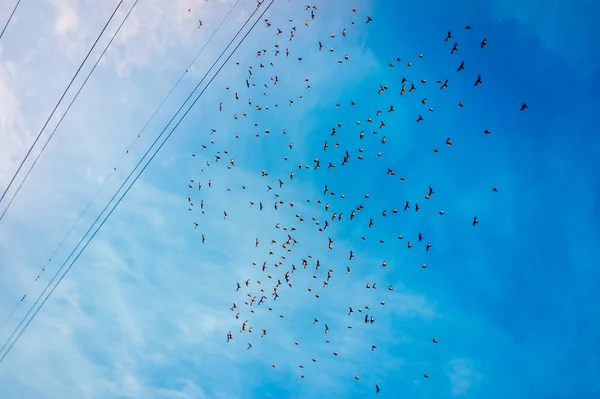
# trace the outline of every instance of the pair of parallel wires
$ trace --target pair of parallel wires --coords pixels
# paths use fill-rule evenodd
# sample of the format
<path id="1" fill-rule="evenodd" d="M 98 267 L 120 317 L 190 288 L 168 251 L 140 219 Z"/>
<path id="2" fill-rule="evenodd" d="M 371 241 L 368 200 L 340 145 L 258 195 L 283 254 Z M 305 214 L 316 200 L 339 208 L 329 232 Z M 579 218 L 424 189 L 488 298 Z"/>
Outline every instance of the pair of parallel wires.
<path id="1" fill-rule="evenodd" d="M 271 0 L 238 43 L 217 70 L 160 144 L 144 165 L 103 218 L 90 236 L 90 233 L 135 172 L 168 128 L 205 80 L 229 48 L 261 7 L 261 1 L 256 8 L 212 65 L 161 132 L 124 181 L 66 259 L 26 314 L 0 349 L 0 364 L 36 316 L 51 295 L 114 211 L 147 167 L 210 85 L 222 69 L 252 31 L 258 22 L 276 0 Z M 190 65 L 181 76 L 142 130 L 136 137 L 130 148 L 140 136 L 176 87 L 224 22 L 239 2 L 238 0 L 194 59 Z M 105 184 L 104 182 L 92 199 L 54 252 L 55 255 L 68 236 Z M 50 287 L 57 278 L 59 278 L 51 289 Z M 62 275 L 58 277 L 61 272 L 66 267 L 66 269 Z M 79 247 L 88 237 L 84 245 Z M 66 266 L 72 257 L 70 264 Z M 123 158 L 117 163 L 120 164 Z M 116 170 L 116 166 L 111 173 Z"/>

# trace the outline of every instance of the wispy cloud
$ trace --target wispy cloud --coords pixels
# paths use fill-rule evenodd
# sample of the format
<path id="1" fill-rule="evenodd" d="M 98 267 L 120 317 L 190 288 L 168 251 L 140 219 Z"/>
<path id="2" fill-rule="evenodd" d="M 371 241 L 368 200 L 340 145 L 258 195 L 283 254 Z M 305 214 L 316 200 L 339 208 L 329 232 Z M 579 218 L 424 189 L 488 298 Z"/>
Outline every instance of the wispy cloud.
<path id="1" fill-rule="evenodd" d="M 76 9 L 76 1 L 68 2 L 51 0 L 51 4 L 56 14 L 56 21 L 54 25 L 54 33 L 58 36 L 65 36 L 75 31 L 79 25 L 79 18 Z"/>
<path id="2" fill-rule="evenodd" d="M 507 21 L 514 20 L 523 25 L 527 35 L 534 35 L 545 47 L 573 69 L 577 76 L 590 74 L 596 68 L 593 43 L 593 37 L 599 32 L 591 18 L 591 14 L 582 10 L 594 5 L 584 0 L 572 2 L 560 0 L 549 4 L 539 1 L 530 2 L 526 4 L 517 1 L 493 0 L 493 4 L 498 21 Z"/>
<path id="3" fill-rule="evenodd" d="M 427 37 L 404 39 L 418 22 L 392 20 L 392 11 L 366 1 L 357 1 L 357 14 L 333 1 L 319 3 L 315 20 L 296 2 L 277 1 L 267 16 L 272 26 L 260 22 L 255 31 L 223 71 L 119 207 L 1 365 L 0 397 L 171 398 L 314 397 L 328 391 L 347 398 L 375 395 L 375 383 L 382 387 L 381 397 L 498 394 L 509 391 L 492 383 L 523 378 L 505 367 L 509 353 L 523 360 L 537 352 L 534 344 L 516 343 L 501 314 L 511 314 L 494 301 L 510 299 L 512 263 L 528 270 L 508 244 L 519 218 L 516 194 L 524 183 L 506 162 L 501 138 L 510 131 L 510 118 L 495 123 L 490 141 L 481 141 L 478 135 L 484 123 L 474 104 L 488 104 L 471 89 L 470 76 L 454 78 L 447 98 L 431 82 L 455 70 L 454 59 L 438 58 Z M 155 137 L 256 4 L 243 1 L 117 169 L 58 254 L 47 264 L 48 257 L 169 89 L 234 2 L 141 1 L 68 116 L 0 226 L 0 321 L 4 320 L 26 290 L 29 295 L 0 337 L 6 337 Z M 73 1 L 26 5 L 21 12 L 32 17 L 18 19 L 0 47 L 0 183 L 4 185 L 116 3 Z M 403 76 L 418 83 L 416 92 L 399 98 L 399 83 Z M 268 299 L 252 313 L 244 303 L 265 294 Z M 499 184 L 502 207 L 489 196 L 491 184 Z M 460 49 L 474 74 L 477 67 L 466 45 Z M 465 121 L 453 113 L 458 101 L 465 101 Z M 403 211 L 404 200 L 420 203 L 421 211 Z M 289 253 L 282 246 L 289 233 L 298 242 Z M 251 64 L 256 87 L 247 88 L 244 82 Z M 283 276 L 295 264 L 291 289 Z M 427 115 L 426 125 L 415 125 L 413 115 Z M 483 155 L 472 153 L 492 140 L 494 144 Z M 469 224 L 474 212 L 482 219 L 476 230 Z M 390 84 L 389 92 L 377 96 L 378 84 Z M 348 165 L 340 167 L 346 149 L 353 154 Z M 429 201 L 423 198 L 430 184 L 437 191 Z M 359 205 L 366 207 L 350 222 L 350 212 Z M 115 20 L 122 18 L 133 1 L 127 1 Z M 455 143 L 450 150 L 443 144 L 450 133 Z M 417 101 L 426 96 L 434 114 Z M 244 319 L 254 331 L 239 333 Z M 366 313 L 375 317 L 375 324 L 362 322 Z M 321 159 L 321 169 L 312 170 L 314 157 Z M 270 293 L 281 279 L 276 302 Z M 328 286 L 322 286 L 329 269 L 333 270 Z M 400 37 L 391 49 L 386 37 L 395 37 Z M 332 213 L 343 214 L 342 222 L 331 220 Z M 426 50 L 411 52 L 420 40 Z M 502 113 L 512 107 L 498 100 Z M 393 177 L 384 174 L 389 166 L 397 172 Z M 377 283 L 377 289 L 365 289 L 366 282 Z M 231 330 L 235 339 L 227 344 L 226 333 Z M 374 23 L 365 25 L 366 15 L 374 16 Z M 335 196 L 322 193 L 326 183 Z M 497 71 L 485 74 L 486 85 Z M 288 40 L 293 25 L 296 38 Z M 467 175 L 481 177 L 475 184 Z M 44 264 L 45 272 L 33 283 Z M 281 54 L 273 56 L 276 42 Z"/>
<path id="4" fill-rule="evenodd" d="M 468 396 L 467 394 L 472 385 L 481 379 L 481 375 L 474 370 L 471 362 L 467 359 L 454 359 L 447 364 L 446 369 L 446 373 L 450 379 L 452 390 L 452 395 L 457 396 Z"/>

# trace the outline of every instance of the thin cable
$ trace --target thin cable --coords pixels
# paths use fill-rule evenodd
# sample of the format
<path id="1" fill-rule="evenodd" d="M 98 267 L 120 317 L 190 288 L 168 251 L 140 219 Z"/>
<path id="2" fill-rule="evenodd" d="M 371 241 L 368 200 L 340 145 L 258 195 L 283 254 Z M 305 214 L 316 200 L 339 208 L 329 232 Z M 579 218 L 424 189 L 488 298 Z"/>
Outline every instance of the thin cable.
<path id="1" fill-rule="evenodd" d="M 173 133 L 197 102 L 238 48 L 252 31 L 258 22 L 273 4 L 275 0 L 271 0 L 269 4 L 230 54 L 216 72 L 169 133 L 124 192 L 87 241 L 56 283 L 12 342 L 7 346 L 7 345 L 44 294 L 47 289 L 66 264 L 76 250 L 91 230 L 115 197 L 149 152 L 162 135 L 179 112 L 179 110 L 150 147 L 144 156 L 136 166 L 116 193 L 92 225 L 84 235 L 76 247 L 66 260 L 31 308 L 16 328 L 0 350 L 1 355 L 0 360 L 0 364 L 2 362 L 44 305 L 54 291 L 93 239 L 103 226 L 126 195 Z M 257 7 L 215 62 L 196 87 L 192 93 L 193 94 L 242 30 L 259 8 Z M 184 107 L 191 95 L 186 100 L 180 109 Z"/>
<path id="2" fill-rule="evenodd" d="M 59 127 L 71 108 L 94 71 L 112 43 L 133 10 L 139 1 L 140 0 L 136 0 L 117 29 L 91 69 L 83 82 L 56 125 L 44 144 L 42 148 L 29 168 L 23 179 L 12 196 L 8 204 L 0 215 L 0 221 L 2 220 L 27 179 Z"/>
<path id="3" fill-rule="evenodd" d="M 254 27 L 260 18 L 253 25 L 217 72 L 198 96 L 166 138 L 149 160 L 134 180 L 125 191 L 78 254 L 51 290 L 30 319 L 14 340 L 0 358 L 1 363 L 24 331 L 71 268 L 76 261 L 110 216 L 127 193 L 171 135 L 176 128 L 198 100 L 226 63 L 248 35 Z M 121 186 L 86 232 L 79 242 L 41 294 L 0 350 L 1 353 L 36 305 L 57 276 L 61 271 L 83 241 L 120 191 L 152 148 L 160 138 L 177 115 L 205 79 L 216 64 L 233 42 L 259 8 L 257 8 L 251 15 L 208 71 L 179 109 L 141 159 L 129 175 Z M 272 0 L 270 4 L 261 15 L 263 15 L 274 1 Z"/>
<path id="4" fill-rule="evenodd" d="M 108 49 L 137 4 L 141 0 L 136 0 L 113 35 L 94 65 L 92 69 L 89 72 L 86 78 L 71 101 L 65 112 L 62 116 L 44 145 L 27 172 L 24 179 L 20 184 L 6 207 L 0 217 L 0 221 L 10 206 L 37 162 L 46 147 L 80 93 Z M 106 179 L 88 204 L 75 222 L 71 227 L 59 245 L 52 254 L 49 259 L 51 260 L 61 247 L 69 235 L 93 201 L 99 193 L 106 183 Z M 20 302 L 17 303 L 13 310 L 0 328 L 0 335 L 15 312 L 26 297 L 26 293 L 22 298 Z M 35 281 L 30 285 L 26 291 L 27 293 L 31 288 L 31 287 L 37 280 L 41 274 L 45 270 L 45 266 L 39 273 Z"/>
<path id="5" fill-rule="evenodd" d="M 82 62 L 81 63 L 73 77 L 49 116 L 23 159 L 0 198 L 0 203 L 2 202 L 17 176 L 43 132 L 49 122 L 54 114 L 76 78 L 98 42 L 111 21 L 122 4 L 124 0 L 120 0 L 112 14 L 106 23 Z M 0 221 L 3 219 L 5 212 L 0 217 Z"/>
<path id="6" fill-rule="evenodd" d="M 217 32 L 218 32 L 225 21 L 237 6 L 241 0 L 237 0 L 225 17 L 220 23 L 205 43 L 185 70 L 181 75 L 173 86 L 146 123 L 138 134 L 134 139 L 115 167 L 117 169 L 129 151 L 134 145 L 165 103 L 196 61 L 206 47 L 210 42 Z"/>
<path id="7" fill-rule="evenodd" d="M 5 25 L 0 33 L 0 38 L 1 40 L 3 36 L 15 13 L 21 1 L 22 0 L 18 0 L 9 17 Z"/>
<path id="8" fill-rule="evenodd" d="M 224 23 L 240 2 L 240 0 L 237 0 L 221 22 L 214 31 L 194 58 L 190 64 L 179 78 L 166 96 L 138 134 L 121 158 L 97 190 L 78 217 L 67 232 L 56 248 L 53 252 L 45 266 L 39 271 L 35 281 L 30 284 L 21 300 L 17 303 L 5 321 L 0 329 L 0 336 L 16 311 L 21 305 L 34 284 L 45 270 L 46 267 L 61 248 L 75 227 L 113 175 L 133 146 L 164 104 L 181 81 L 190 68 L 196 61 L 206 47 Z"/>

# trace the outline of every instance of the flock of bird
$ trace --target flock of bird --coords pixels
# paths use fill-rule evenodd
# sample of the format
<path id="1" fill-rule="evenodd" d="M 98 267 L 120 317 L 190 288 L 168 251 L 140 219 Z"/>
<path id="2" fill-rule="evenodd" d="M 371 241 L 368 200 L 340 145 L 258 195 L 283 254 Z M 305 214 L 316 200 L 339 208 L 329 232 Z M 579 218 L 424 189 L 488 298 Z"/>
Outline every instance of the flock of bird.
<path id="1" fill-rule="evenodd" d="M 294 185 L 296 176 L 305 176 L 322 168 L 328 170 L 345 168 L 351 163 L 368 161 L 369 155 L 362 147 L 355 150 L 346 149 L 344 143 L 349 137 L 345 129 L 346 123 L 341 121 L 329 129 L 321 144 L 312 149 L 314 156 L 308 161 L 288 166 L 284 176 L 276 176 L 265 169 L 259 172 L 266 182 L 264 189 L 273 195 L 273 203 L 267 203 L 257 199 L 250 199 L 248 205 L 251 210 L 259 212 L 270 206 L 275 211 L 291 208 L 297 222 L 291 226 L 281 222 L 275 225 L 279 235 L 266 237 L 248 237 L 256 248 L 268 247 L 264 258 L 251 263 L 254 272 L 258 271 L 265 277 L 245 279 L 234 284 L 236 293 L 245 295 L 234 300 L 230 309 L 239 324 L 239 331 L 227 331 L 226 341 L 244 340 L 246 349 L 251 350 L 257 341 L 269 336 L 266 328 L 258 327 L 253 331 L 252 315 L 259 311 L 276 312 L 278 299 L 294 287 L 295 275 L 313 270 L 312 278 L 315 284 L 302 288 L 318 299 L 323 291 L 336 280 L 350 275 L 356 262 L 355 253 L 351 248 L 345 255 L 346 265 L 323 265 L 319 259 L 307 252 L 300 254 L 296 234 L 299 224 L 305 222 L 313 223 L 316 237 L 322 237 L 324 249 L 335 251 L 335 241 L 324 232 L 339 223 L 353 223 L 361 232 L 361 240 L 366 241 L 367 231 L 372 232 L 381 218 L 392 217 L 403 212 L 428 212 L 436 194 L 435 188 L 425 184 L 420 198 L 403 199 L 393 208 L 372 213 L 368 205 L 359 204 L 348 208 L 338 204 L 359 200 L 336 192 L 343 189 L 338 181 L 332 181 L 322 187 L 322 196 L 318 198 L 285 198 L 284 186 Z M 260 104 L 249 95 L 261 90 L 265 99 L 269 90 L 281 83 L 275 71 L 266 81 L 260 81 L 255 72 L 268 68 L 278 72 L 276 65 L 282 57 L 286 60 L 301 63 L 303 56 L 295 53 L 294 40 L 303 32 L 291 18 L 287 28 L 277 27 L 268 19 L 264 19 L 264 26 L 273 32 L 274 42 L 271 48 L 261 48 L 256 51 L 256 62 L 249 67 L 238 88 L 226 86 L 224 95 L 233 98 L 240 106 L 232 110 L 222 101 L 217 100 L 219 113 L 235 120 L 253 117 L 252 113 L 292 106 L 303 99 L 304 94 L 290 99 L 285 103 Z M 212 178 L 192 178 L 188 181 L 187 208 L 194 216 L 193 227 L 200 235 L 201 244 L 211 240 L 204 231 L 202 219 L 207 212 L 222 212 L 222 218 L 227 220 L 228 210 L 207 208 L 203 196 L 206 190 L 214 189 Z M 368 281 L 364 288 L 373 290 L 381 286 L 379 302 L 357 306 L 351 304 L 343 311 L 351 321 L 359 314 L 359 322 L 371 325 L 377 322 L 378 307 L 395 300 L 393 284 Z M 376 109 L 370 117 L 350 123 L 358 128 L 353 139 L 363 142 L 377 140 L 381 149 L 389 139 L 384 135 L 388 128 L 382 117 L 397 110 L 391 104 L 388 109 Z M 373 96 L 395 96 L 411 102 L 414 98 L 423 105 L 424 112 L 415 115 L 414 121 L 419 124 L 435 111 L 425 98 L 410 96 L 420 85 L 431 84 L 426 78 L 414 81 L 402 77 L 399 81 L 397 95 L 387 93 L 392 90 L 385 83 L 373 88 Z M 202 175 L 210 166 L 225 165 L 228 170 L 236 167 L 236 162 L 229 150 L 223 150 L 208 156 L 210 149 L 215 143 L 216 130 L 211 129 L 211 140 L 191 156 L 196 160 L 207 154 L 200 170 Z M 420 232 L 409 236 L 398 235 L 394 238 L 408 249 L 419 248 L 426 254 L 434 245 Z M 331 346 L 331 356 L 338 356 L 335 330 L 330 322 L 314 317 L 312 321 L 316 329 L 319 325 L 324 341 Z M 348 27 L 314 44 L 314 52 L 337 53 L 326 41 L 343 40 L 359 22 L 350 21 Z M 297 211 L 301 203 L 319 207 L 328 215 L 324 221 Z M 307 18 L 300 23 L 306 28 L 312 25 L 319 13 L 318 5 L 307 6 L 303 7 Z M 258 133 L 258 123 L 253 123 L 254 132 L 235 133 L 235 140 L 245 136 L 268 137 L 272 132 L 267 128 Z M 460 54 L 461 45 L 454 41 L 452 32 L 448 31 L 445 38 L 450 55 Z M 381 174 L 402 183 L 406 180 L 391 165 Z M 351 13 L 364 24 L 377 23 L 370 16 L 362 16 L 354 6 Z M 388 63 L 389 68 L 403 63 L 407 68 L 413 67 L 413 61 L 403 61 L 398 57 Z M 443 92 L 452 84 L 451 79 L 433 80 Z M 479 73 L 472 78 L 474 88 L 486 82 Z M 351 54 L 343 54 L 335 62 L 342 65 L 351 60 Z M 458 59 L 456 73 L 465 73 L 465 62 Z M 274 157 L 294 149 L 294 143 L 290 141 L 286 148 L 276 153 Z M 303 83 L 305 94 L 310 92 L 311 80 L 305 77 Z M 480 220 L 474 214 L 468 221 L 475 229 Z M 378 394 L 384 388 L 373 380 L 373 391 Z M 300 378 L 307 378 L 303 372 L 308 366 L 299 364 Z M 368 342 L 371 352 L 377 352 L 377 342 Z M 365 125 L 373 127 L 372 134 L 366 134 L 362 129 Z M 450 147 L 454 144 L 449 136 L 442 145 Z M 441 341 L 431 335 L 428 339 L 432 345 Z M 487 46 L 487 38 L 482 38 L 480 44 L 482 50 Z M 290 163 L 290 156 L 283 155 L 284 166 Z M 365 193 L 361 201 L 367 202 L 371 195 Z M 444 216 L 444 209 L 434 209 L 440 216 Z M 299 267 L 292 263 L 293 256 L 297 256 Z M 423 370 L 422 378 L 429 378 L 428 370 Z M 498 192 L 497 187 L 489 187 L 491 194 Z M 524 111 L 529 107 L 524 103 L 518 109 Z M 381 267 L 388 267 L 387 260 L 382 260 Z M 317 362 L 316 356 L 309 356 L 313 363 Z M 246 192 L 247 187 L 243 185 L 239 192 Z M 462 101 L 453 106 L 465 107 Z M 357 104 L 353 101 L 349 101 L 349 108 Z M 421 262 L 420 267 L 427 268 L 426 262 Z M 352 302 L 352 293 L 348 293 L 348 300 Z M 433 152 L 437 154 L 441 150 L 434 147 Z M 417 54 L 418 59 L 424 58 L 424 54 Z M 379 151 L 374 156 L 380 157 L 383 152 Z M 334 107 L 339 108 L 344 105 L 337 103 Z M 483 134 L 487 135 L 491 132 L 484 129 Z M 350 321 L 346 328 L 353 329 Z M 471 27 L 466 25 L 465 30 L 471 31 Z M 353 379 L 359 380 L 360 376 L 356 374 Z M 292 344 L 299 345 L 300 338 Z"/>

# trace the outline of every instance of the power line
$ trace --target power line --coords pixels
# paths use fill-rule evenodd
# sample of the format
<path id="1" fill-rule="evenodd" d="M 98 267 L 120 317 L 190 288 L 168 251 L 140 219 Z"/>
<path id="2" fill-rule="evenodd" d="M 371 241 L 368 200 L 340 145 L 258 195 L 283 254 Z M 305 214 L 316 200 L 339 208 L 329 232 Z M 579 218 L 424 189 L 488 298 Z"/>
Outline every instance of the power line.
<path id="1" fill-rule="evenodd" d="M 241 0 L 237 0 L 236 2 L 229 11 L 202 47 L 197 53 L 193 59 L 183 72 L 162 101 L 145 124 L 141 130 L 134 139 L 114 168 L 113 171 L 117 169 L 129 151 L 134 145 L 160 110 L 187 73 L 189 72 L 189 70 L 194 64 L 198 58 L 215 35 L 220 29 L 223 24 L 237 6 Z"/>
<path id="2" fill-rule="evenodd" d="M 26 298 L 34 283 L 38 281 L 39 278 L 47 266 L 62 247 L 75 227 L 113 175 L 131 149 L 135 144 L 150 123 L 178 85 L 194 63 L 219 30 L 224 23 L 240 2 L 240 0 L 237 0 L 229 11 L 202 47 L 197 53 L 192 61 L 184 71 L 146 123 L 137 135 L 124 154 L 111 171 L 107 177 L 103 181 L 101 185 L 89 201 L 53 252 L 45 266 L 39 271 L 35 280 L 29 286 L 26 290 L 20 301 L 16 303 L 13 309 L 0 328 L 0 335 L 2 333 L 17 310 Z M 118 29 L 113 36 L 114 38 L 118 32 Z M 130 11 L 135 7 L 135 3 Z M 102 57 L 101 56 L 96 65 Z"/>
<path id="3" fill-rule="evenodd" d="M 60 98 L 35 139 L 10 181 L 0 198 L 0 203 L 2 202 L 17 176 L 43 132 L 49 122 L 54 114 L 76 78 L 98 42 L 123 2 L 123 0 L 120 0 L 113 12 L 94 42 L 84 59 L 79 66 L 76 72 L 67 87 L 62 94 Z M 0 221 L 3 219 L 5 212 L 0 217 Z"/>
<path id="4" fill-rule="evenodd" d="M 177 128 L 194 106 L 238 48 L 252 31 L 256 25 L 276 0 L 272 0 L 269 4 L 243 37 L 206 85 L 197 96 L 182 116 L 145 164 L 92 234 L 56 283 L 49 292 L 12 342 L 8 344 L 36 305 L 71 257 L 105 211 L 121 189 L 127 182 L 152 148 L 164 133 L 168 127 L 193 94 L 205 79 L 246 25 L 251 19 L 258 9 L 258 6 L 220 55 L 176 113 L 128 176 L 123 184 L 117 191 L 92 225 L 84 235 L 44 290 L 8 339 L 0 349 L 0 363 L 4 360 L 7 355 L 39 312 L 56 288 L 64 278 L 81 255 L 94 238 L 135 183 Z"/>
<path id="5" fill-rule="evenodd" d="M 21 1 L 22 0 L 18 0 L 11 13 L 5 25 L 0 33 L 0 38 L 1 40 L 3 36 L 15 13 Z"/>
<path id="6" fill-rule="evenodd" d="M 41 150 L 36 157 L 19 185 L 5 208 L 0 215 L 0 223 L 5 215 L 38 161 L 44 151 L 64 119 L 94 71 L 112 43 L 124 24 L 127 20 L 137 4 L 140 0 L 136 0 L 109 41 L 88 74 L 56 125 L 44 144 Z"/>
<path id="7" fill-rule="evenodd" d="M 124 182 L 110 200 L 70 254 L 43 291 L 0 350 L 1 355 L 0 362 L 4 361 L 3 360 L 30 323 L 62 280 L 91 241 L 99 231 L 115 209 L 162 147 L 204 92 L 233 54 L 252 30 L 260 19 L 275 1 L 271 0 L 269 5 L 238 44 L 233 51 L 218 70 L 173 128 L 169 134 L 157 149 L 109 212 L 92 235 L 48 294 L 12 343 L 6 348 L 8 343 L 12 338 L 52 283 L 73 255 L 105 211 L 110 205 L 144 159 L 165 132 L 168 127 L 205 79 L 243 29 L 255 14 L 258 8 L 252 13 L 217 59 L 209 69 L 162 131 L 127 177 Z"/>
<path id="8" fill-rule="evenodd" d="M 117 35 L 139 1 L 140 0 L 136 0 L 113 35 L 96 62 L 70 103 L 65 112 L 62 116 L 44 145 L 41 152 L 39 153 L 30 167 L 24 179 L 20 184 L 6 207 L 0 217 L 1 220 L 10 206 L 37 162 L 39 158 L 63 120 L 97 66 Z M 99 189 L 92 199 L 69 230 L 66 235 L 50 257 L 50 261 L 58 251 L 72 230 L 99 193 Z M 4 329 L 16 310 L 26 297 L 26 293 L 22 298 L 20 302 L 17 303 L 13 310 L 0 328 L 0 335 Z M 45 269 L 45 266 L 38 274 L 38 278 Z M 105 185 L 106 181 L 100 188 L 101 189 Z M 30 286 L 26 292 L 32 287 Z"/>

